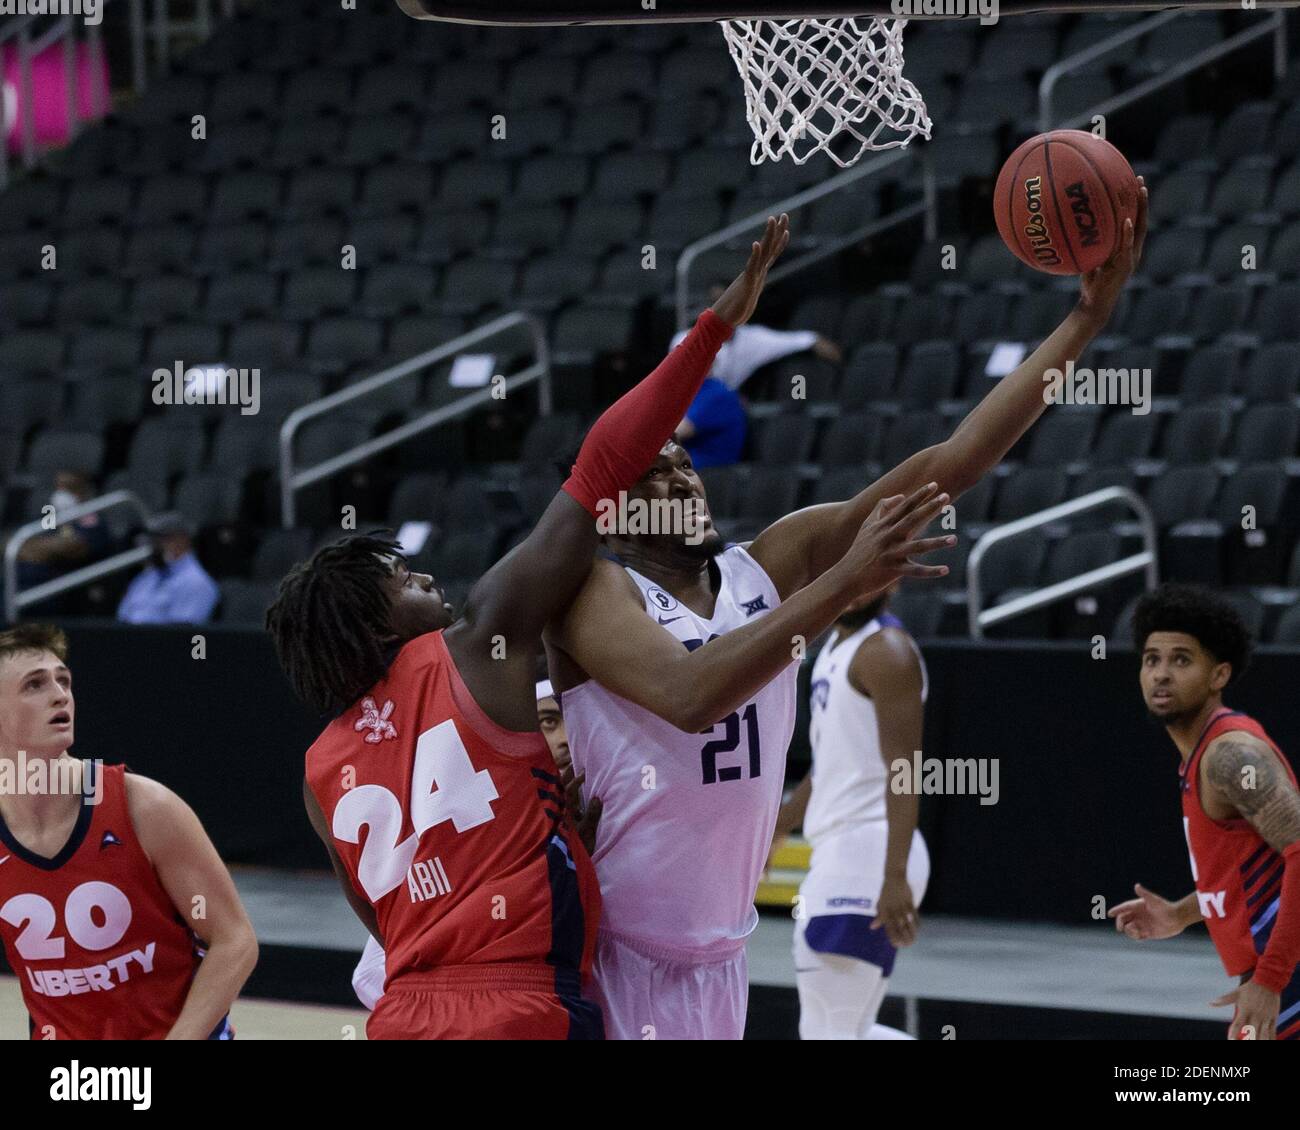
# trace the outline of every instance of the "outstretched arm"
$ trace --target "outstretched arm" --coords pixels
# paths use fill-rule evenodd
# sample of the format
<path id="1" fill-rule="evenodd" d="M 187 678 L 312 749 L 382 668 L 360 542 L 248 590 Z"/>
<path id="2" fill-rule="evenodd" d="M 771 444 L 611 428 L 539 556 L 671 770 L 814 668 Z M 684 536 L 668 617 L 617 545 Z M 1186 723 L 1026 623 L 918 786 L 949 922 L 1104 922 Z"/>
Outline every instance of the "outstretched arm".
<path id="1" fill-rule="evenodd" d="M 536 729 L 530 696 L 520 690 L 532 684 L 532 667 L 545 624 L 567 606 L 590 570 L 598 539 L 596 519 L 617 505 L 618 494 L 632 487 L 672 435 L 708 373 L 718 348 L 753 312 L 770 267 L 789 241 L 788 216 L 768 220 L 762 241 L 754 243 L 745 268 L 713 308 L 702 314 L 694 329 L 657 369 L 602 414 L 586 437 L 571 475 L 528 537 L 480 579 L 470 592 L 462 618 L 443 637 L 473 697 L 492 720 L 511 729 Z"/>
<path id="2" fill-rule="evenodd" d="M 887 499 L 862 527 L 849 552 L 824 575 L 770 613 L 691 651 L 646 614 L 640 591 L 619 565 L 600 561 L 549 642 L 610 691 L 636 703 L 685 732 L 698 732 L 740 707 L 795 659 L 800 641 L 805 644 L 826 629 L 856 597 L 881 591 L 901 575 L 928 577 L 944 575 L 947 567 L 922 565 L 909 558 L 952 543 L 949 537 L 913 541 L 913 531 L 929 523 L 948 500 L 930 485 L 914 492 L 910 500 Z"/>
<path id="3" fill-rule="evenodd" d="M 1116 905 L 1107 912 L 1109 917 L 1114 919 L 1117 931 L 1135 940 L 1163 939 L 1175 936 L 1188 926 L 1202 921 L 1196 890 L 1174 903 L 1138 884 L 1134 888 L 1137 898 Z"/>
<path id="4" fill-rule="evenodd" d="M 1045 377 L 1049 370 L 1063 371 L 1067 362 L 1075 360 L 1107 322 L 1127 280 L 1140 259 L 1146 229 L 1147 195 L 1145 187 L 1140 190 L 1137 223 L 1126 222 L 1120 248 L 1106 264 L 1083 277 L 1079 302 L 1061 324 L 1020 366 L 996 385 L 944 442 L 918 452 L 849 501 L 806 508 L 777 521 L 752 543 L 750 551 L 776 583 L 783 596 L 798 590 L 838 560 L 860 523 L 882 497 L 910 491 L 919 483 L 933 480 L 955 498 L 973 486 L 997 464 L 1046 409 Z"/>

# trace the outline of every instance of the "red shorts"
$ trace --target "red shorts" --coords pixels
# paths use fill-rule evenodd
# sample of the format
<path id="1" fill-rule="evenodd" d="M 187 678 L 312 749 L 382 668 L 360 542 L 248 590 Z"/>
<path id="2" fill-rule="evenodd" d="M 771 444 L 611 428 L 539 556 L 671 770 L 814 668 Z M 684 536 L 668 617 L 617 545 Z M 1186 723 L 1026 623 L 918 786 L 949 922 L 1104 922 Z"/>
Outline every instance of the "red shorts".
<path id="1" fill-rule="evenodd" d="M 578 974 L 544 965 L 494 965 L 450 967 L 427 973 L 405 975 L 388 987 L 369 1018 L 366 1031 L 368 1040 L 414 1039 L 419 1040 L 462 1039 L 526 1040 L 604 1039 L 603 1023 L 599 1006 L 581 996 Z"/>

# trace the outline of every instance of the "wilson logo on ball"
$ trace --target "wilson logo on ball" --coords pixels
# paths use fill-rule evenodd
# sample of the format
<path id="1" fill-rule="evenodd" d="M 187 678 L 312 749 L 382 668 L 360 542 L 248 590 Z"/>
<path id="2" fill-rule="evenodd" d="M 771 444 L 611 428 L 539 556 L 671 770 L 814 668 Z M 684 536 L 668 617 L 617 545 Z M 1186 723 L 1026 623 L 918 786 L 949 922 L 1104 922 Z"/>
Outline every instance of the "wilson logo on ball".
<path id="1" fill-rule="evenodd" d="M 1059 130 L 1034 136 L 1019 146 L 1005 162 L 994 187 L 993 209 L 1000 236 L 1017 258 L 1033 269 L 1056 275 L 1079 275 L 1102 266 L 1119 247 L 1126 221 L 1136 218 L 1139 187 L 1130 165 L 1121 153 L 1107 141 L 1081 130 Z"/>
<path id="2" fill-rule="evenodd" d="M 1026 206 L 1030 216 L 1025 226 L 1025 231 L 1035 256 L 1041 264 L 1050 266 L 1060 264 L 1061 260 L 1052 243 L 1051 236 L 1041 212 L 1042 207 L 1041 194 L 1041 177 L 1033 177 L 1025 181 Z"/>

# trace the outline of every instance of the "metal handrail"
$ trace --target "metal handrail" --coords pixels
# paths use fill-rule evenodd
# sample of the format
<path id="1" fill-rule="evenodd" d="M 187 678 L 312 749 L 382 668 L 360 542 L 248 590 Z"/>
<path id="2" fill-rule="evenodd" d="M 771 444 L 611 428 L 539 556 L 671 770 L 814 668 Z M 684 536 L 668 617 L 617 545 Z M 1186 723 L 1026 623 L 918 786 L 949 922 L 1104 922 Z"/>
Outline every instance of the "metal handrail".
<path id="1" fill-rule="evenodd" d="M 1286 11 L 1280 8 L 1272 12 L 1265 21 L 1179 63 L 1158 75 L 1124 91 L 1059 124 L 1056 128 L 1077 128 L 1099 114 L 1104 115 L 1129 104 L 1257 40 L 1271 35 L 1275 38 L 1274 77 L 1279 80 L 1286 75 Z M 1044 132 L 1052 129 L 1051 95 L 1061 75 L 1082 66 L 1130 39 L 1146 33 L 1180 15 L 1181 10 L 1160 14 L 1055 64 L 1044 73 L 1039 89 L 1039 126 Z"/>
<path id="2" fill-rule="evenodd" d="M 1173 9 L 1152 16 L 1128 27 L 1072 55 L 1057 61 L 1045 71 L 1039 85 L 1039 127 L 1045 132 L 1051 129 L 1051 98 L 1057 84 L 1063 76 L 1084 66 L 1129 41 L 1147 34 L 1183 14 L 1181 9 Z"/>
<path id="3" fill-rule="evenodd" d="M 1148 591 L 1158 585 L 1157 538 L 1154 517 L 1145 500 L 1127 487 L 1107 487 L 988 530 L 974 545 L 967 563 L 967 599 L 969 628 L 972 639 L 983 639 L 985 626 L 1002 622 L 1100 584 L 1144 570 Z M 1038 527 L 1118 501 L 1126 502 L 1136 514 L 1142 529 L 1144 551 L 1031 592 L 989 609 L 981 610 L 982 595 L 980 585 L 981 563 L 990 546 Z"/>
<path id="4" fill-rule="evenodd" d="M 520 312 L 513 312 L 327 396 L 294 410 L 280 427 L 281 525 L 288 530 L 296 524 L 296 492 L 441 424 L 469 413 L 481 404 L 495 398 L 491 387 L 472 392 L 448 405 L 430 411 L 378 437 L 374 437 L 309 468 L 294 470 L 293 439 L 304 423 L 422 371 L 436 363 L 464 352 L 469 347 L 521 326 L 529 332 L 536 361 L 504 382 L 506 393 L 535 382 L 540 384 L 540 415 L 551 414 L 550 353 L 543 326 L 534 316 Z"/>
<path id="5" fill-rule="evenodd" d="M 9 623 L 15 622 L 22 608 L 147 560 L 152 552 L 149 546 L 135 547 L 19 592 L 17 581 L 18 554 L 23 545 L 37 535 L 49 532 L 41 520 L 35 520 L 18 528 L 7 543 L 4 553 L 5 613 Z M 131 505 L 141 516 L 142 524 L 147 523 L 151 514 L 137 495 L 127 490 L 117 490 L 68 508 L 59 519 L 59 525 L 120 505 Z"/>
<path id="6" fill-rule="evenodd" d="M 864 238 L 924 214 L 927 221 L 927 238 L 932 238 L 935 225 L 935 198 L 932 161 L 923 146 L 920 150 L 898 149 L 858 164 L 817 185 L 778 201 L 766 208 L 696 240 L 683 249 L 675 267 L 677 330 L 688 329 L 691 322 L 690 271 L 696 260 L 704 253 L 766 222 L 769 216 L 792 211 L 919 154 L 923 169 L 923 203 L 910 205 L 878 219 L 851 233 L 820 245 L 798 259 L 788 261 L 769 273 L 767 280 L 770 284 L 825 258 Z"/>

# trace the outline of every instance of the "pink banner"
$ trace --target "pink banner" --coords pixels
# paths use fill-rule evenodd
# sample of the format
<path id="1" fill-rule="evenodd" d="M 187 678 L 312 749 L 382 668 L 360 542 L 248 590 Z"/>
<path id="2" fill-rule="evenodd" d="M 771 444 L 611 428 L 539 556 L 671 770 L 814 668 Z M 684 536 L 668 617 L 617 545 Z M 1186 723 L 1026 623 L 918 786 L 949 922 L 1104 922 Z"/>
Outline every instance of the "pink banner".
<path id="1" fill-rule="evenodd" d="M 63 44 L 56 43 L 32 59 L 32 77 L 34 138 L 39 149 L 65 144 L 70 136 Z M 110 105 L 108 65 L 102 51 L 98 66 L 93 61 L 89 44 L 79 43 L 76 49 L 77 113 L 80 121 L 87 122 L 106 116 Z M 17 44 L 7 43 L 0 51 L 0 130 L 7 139 L 9 152 L 20 153 L 22 146 L 21 108 L 22 86 Z"/>

